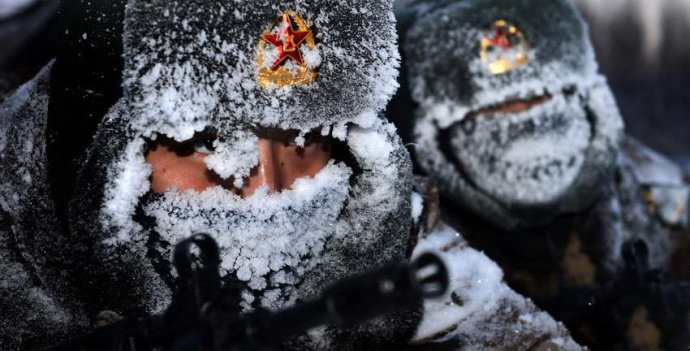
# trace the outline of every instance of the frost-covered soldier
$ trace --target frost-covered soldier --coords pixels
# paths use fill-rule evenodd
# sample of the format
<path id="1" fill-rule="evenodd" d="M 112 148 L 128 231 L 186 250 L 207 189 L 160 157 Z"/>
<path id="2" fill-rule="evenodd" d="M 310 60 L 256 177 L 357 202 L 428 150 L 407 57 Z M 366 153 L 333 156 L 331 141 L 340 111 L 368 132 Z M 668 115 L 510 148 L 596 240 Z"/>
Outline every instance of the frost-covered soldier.
<path id="1" fill-rule="evenodd" d="M 71 27 L 61 31 L 66 46 L 56 62 L 3 106 L 2 153 L 3 157 L 2 220 L 3 285 L 3 347 L 33 346 L 24 339 L 45 336 L 45 329 L 60 332 L 63 325 L 85 326 L 85 319 L 109 310 L 125 315 L 140 310 L 159 313 L 170 301 L 173 279 L 169 260 L 172 244 L 198 231 L 211 234 L 220 244 L 227 283 L 243 287 L 237 309 L 278 309 L 321 290 L 328 282 L 393 261 L 405 260 L 410 228 L 410 159 L 391 126 L 379 116 L 396 87 L 398 60 L 391 1 L 369 1 L 346 5 L 338 1 L 266 1 L 186 3 L 136 0 L 124 2 L 68 3 L 65 23 Z M 404 311 L 400 316 L 378 321 L 360 329 L 324 331 L 292 341 L 297 344 L 342 345 L 360 342 L 405 345 L 419 321 L 420 311 Z M 92 138 L 92 131 L 73 128 L 97 125 L 95 137 L 74 177 L 69 177 L 69 163 L 51 169 L 52 162 L 85 153 L 74 148 L 81 140 Z M 43 270 L 47 259 L 59 260 L 56 272 Z M 61 282 L 64 277 L 74 289 L 68 293 Z M 62 213 L 66 223 L 56 222 Z"/>
<path id="2" fill-rule="evenodd" d="M 56 60 L 0 107 L 0 263 L 1 349 L 34 349 L 138 311 L 161 312 L 170 302 L 175 277 L 169 260 L 174 243 L 194 233 L 209 233 L 220 245 L 225 281 L 238 290 L 237 313 L 259 308 L 279 309 L 314 295 L 331 282 L 394 261 L 406 260 L 412 249 L 412 175 L 409 157 L 393 127 L 379 116 L 396 88 L 398 57 L 391 1 L 358 1 L 322 0 L 202 2 L 90 0 L 62 2 L 61 46 Z M 436 248 L 448 252 L 448 259 L 459 252 L 476 257 L 454 271 L 457 292 L 476 278 L 490 290 L 468 288 L 464 307 L 440 304 L 430 306 L 414 345 L 458 335 L 469 348 L 540 345 L 545 342 L 576 347 L 563 328 L 503 284 L 499 269 L 448 232 L 424 238 L 417 249 Z M 352 329 L 322 329 L 289 341 L 286 348 L 359 349 L 402 348 L 409 342 L 422 318 L 422 307 Z M 453 307 L 453 324 L 441 319 L 447 306 Z M 460 320 L 467 320 L 465 331 L 456 327 Z"/>
<path id="3" fill-rule="evenodd" d="M 688 178 L 673 164 L 623 134 L 623 122 L 605 79 L 597 73 L 597 66 L 585 24 L 569 1 L 540 1 L 476 0 L 472 1 L 412 1 L 397 9 L 404 65 L 403 88 L 391 109 L 403 128 L 414 117 L 402 111 L 415 111 L 414 126 L 407 130 L 420 168 L 437 180 L 441 195 L 447 202 L 445 214 L 474 247 L 484 250 L 505 269 L 508 282 L 521 292 L 550 307 L 549 311 L 568 322 L 573 332 L 594 347 L 610 348 L 628 336 L 627 346 L 665 345 L 674 349 L 688 341 L 682 337 L 687 313 L 675 308 L 672 317 L 658 310 L 649 311 L 641 304 L 602 313 L 609 321 L 587 308 L 586 299 L 608 289 L 624 270 L 623 246 L 641 239 L 649 249 L 651 266 L 672 272 L 676 279 L 687 278 L 689 268 L 679 249 L 688 242 Z M 569 294 L 574 289 L 581 292 L 591 288 L 591 294 Z M 548 304 L 566 299 L 573 303 Z"/>

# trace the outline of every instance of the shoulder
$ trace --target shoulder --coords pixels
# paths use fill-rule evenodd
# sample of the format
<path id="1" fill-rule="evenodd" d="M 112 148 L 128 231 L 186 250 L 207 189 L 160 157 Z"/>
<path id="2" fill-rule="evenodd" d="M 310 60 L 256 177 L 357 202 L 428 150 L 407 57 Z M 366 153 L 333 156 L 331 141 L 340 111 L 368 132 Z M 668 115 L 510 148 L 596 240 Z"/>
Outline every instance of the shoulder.
<path id="1" fill-rule="evenodd" d="M 36 179 L 43 170 L 44 155 L 45 151 L 46 124 L 50 94 L 50 71 L 52 63 L 41 70 L 37 76 L 22 86 L 9 98 L 0 105 L 0 209 L 13 216 L 21 206 L 21 197 L 26 196 L 27 191 L 35 187 Z"/>
<path id="2" fill-rule="evenodd" d="M 627 168 L 635 178 L 636 182 L 642 190 L 652 212 L 667 226 L 685 228 L 690 228 L 690 178 L 683 168 L 666 157 L 648 147 L 631 137 L 626 137 L 622 143 L 621 166 Z"/>
<path id="3" fill-rule="evenodd" d="M 78 323 L 75 317 L 69 309 L 65 309 L 61 304 L 45 286 L 31 271 L 29 264 L 17 250 L 17 245 L 10 232 L 10 228 L 14 225 L 10 216 L 4 211 L 0 209 L 0 307 L 2 322 L 0 326 L 0 349 L 4 350 L 27 349 L 38 349 L 50 346 L 48 342 L 54 342 L 74 332 L 82 323 Z"/>
<path id="4" fill-rule="evenodd" d="M 51 240 L 54 219 L 47 210 L 50 206 L 45 193 L 45 153 L 46 123 L 50 93 L 50 63 L 34 78 L 22 86 L 0 106 L 0 313 L 2 320 L 0 324 L 0 349 L 36 349 L 46 346 L 41 342 L 61 338 L 78 326 L 84 325 L 82 316 L 76 317 L 75 309 L 66 307 L 65 302 L 66 297 L 59 294 L 50 282 L 61 279 L 57 270 L 48 269 L 43 248 L 37 243 Z"/>
<path id="5" fill-rule="evenodd" d="M 8 98 L 0 104 L 0 131 L 6 133 L 10 131 L 12 127 L 26 125 L 35 121 L 39 118 L 47 113 L 50 90 L 50 74 L 53 64 L 52 62 L 47 65 L 33 78 L 21 86 Z"/>

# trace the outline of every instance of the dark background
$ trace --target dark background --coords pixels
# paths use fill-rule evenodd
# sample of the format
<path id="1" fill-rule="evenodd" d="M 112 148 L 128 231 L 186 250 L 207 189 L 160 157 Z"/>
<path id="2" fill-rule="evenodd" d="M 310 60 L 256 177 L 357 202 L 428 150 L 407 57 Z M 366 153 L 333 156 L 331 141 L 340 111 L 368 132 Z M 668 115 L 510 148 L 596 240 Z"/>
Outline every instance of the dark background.
<path id="1" fill-rule="evenodd" d="M 575 0 L 590 26 L 592 37 L 602 71 L 607 76 L 617 98 L 626 122 L 628 132 L 650 146 L 681 163 L 690 171 L 690 0 Z M 0 102 L 22 83 L 29 79 L 54 56 L 56 39 L 58 0 L 0 0 Z M 397 0 L 399 4 L 408 0 Z"/>
<path id="2" fill-rule="evenodd" d="M 602 72 L 607 76 L 617 98 L 626 123 L 628 133 L 640 139 L 653 148 L 677 160 L 690 170 L 690 0 L 575 0 L 588 22 Z"/>

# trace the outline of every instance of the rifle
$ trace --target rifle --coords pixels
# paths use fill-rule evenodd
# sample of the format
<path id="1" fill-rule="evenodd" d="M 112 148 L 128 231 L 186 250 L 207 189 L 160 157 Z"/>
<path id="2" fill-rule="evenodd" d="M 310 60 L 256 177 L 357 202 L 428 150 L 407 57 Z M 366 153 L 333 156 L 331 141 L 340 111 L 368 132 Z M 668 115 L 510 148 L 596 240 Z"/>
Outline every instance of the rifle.
<path id="1" fill-rule="evenodd" d="M 446 292 L 449 282 L 446 267 L 438 256 L 429 253 L 423 254 L 410 264 L 394 264 L 351 278 L 339 281 L 322 292 L 319 297 L 278 312 L 257 311 L 240 315 L 228 300 L 231 287 L 223 286 L 219 272 L 220 258 L 218 246 L 209 235 L 198 234 L 179 243 L 175 248 L 173 261 L 178 273 L 177 283 L 178 287 L 170 307 L 161 315 L 133 317 L 96 330 L 90 334 L 56 347 L 53 351 L 95 350 L 112 351 L 179 350 L 257 350 L 276 349 L 287 338 L 326 324 L 346 327 L 356 325 L 374 318 L 416 306 L 423 299 L 440 297 Z"/>

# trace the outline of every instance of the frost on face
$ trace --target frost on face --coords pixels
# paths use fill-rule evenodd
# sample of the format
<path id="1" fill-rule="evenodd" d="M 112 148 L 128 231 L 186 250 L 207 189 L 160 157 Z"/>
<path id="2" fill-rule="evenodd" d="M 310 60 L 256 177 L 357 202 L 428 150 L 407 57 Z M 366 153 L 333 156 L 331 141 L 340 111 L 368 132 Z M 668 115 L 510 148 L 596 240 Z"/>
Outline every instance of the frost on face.
<path id="1" fill-rule="evenodd" d="M 223 259 L 221 268 L 226 273 L 234 273 L 238 279 L 247 283 L 249 288 L 256 291 L 266 291 L 261 300 L 262 307 L 279 308 L 295 299 L 293 287 L 299 283 L 303 275 L 318 264 L 326 242 L 333 233 L 333 227 L 348 195 L 348 182 L 351 172 L 346 166 L 331 162 L 313 178 L 302 178 L 297 180 L 291 189 L 275 194 L 269 194 L 266 188 L 261 188 L 253 195 L 244 199 L 219 187 L 211 188 L 201 193 L 190 191 L 183 193 L 172 191 L 155 198 L 144 206 L 145 213 L 155 219 L 155 230 L 168 244 L 174 244 L 196 233 L 207 233 L 217 240 Z M 164 257 L 169 257 L 171 252 L 163 252 Z"/>
<path id="2" fill-rule="evenodd" d="M 548 101 L 527 111 L 515 114 L 507 113 L 496 113 L 469 118 L 452 128 L 450 133 L 452 149 L 461 167 L 476 183 L 479 188 L 506 203 L 537 204 L 547 202 L 562 196 L 574 182 L 582 167 L 591 136 L 591 128 L 579 97 L 567 96 L 560 94 L 553 97 Z"/>
<path id="3" fill-rule="evenodd" d="M 156 290 L 167 291 L 151 267 L 149 250 L 159 250 L 157 256 L 169 264 L 173 244 L 196 233 L 210 233 L 221 245 L 224 273 L 232 275 L 246 284 L 243 307 L 247 309 L 260 306 L 275 309 L 291 303 L 300 296 L 297 290 L 305 274 L 311 272 L 328 257 L 324 252 L 326 243 L 338 233 L 350 236 L 351 222 L 342 220 L 345 204 L 383 215 L 397 211 L 409 198 L 400 182 L 401 171 L 394 126 L 380 121 L 373 130 L 352 126 L 346 129 L 346 144 L 361 168 L 360 187 L 351 188 L 352 170 L 342 164 L 332 161 L 313 178 L 298 178 L 291 188 L 276 194 L 269 194 L 267 188 L 259 188 L 254 195 L 244 199 L 220 187 L 211 188 L 201 193 L 172 191 L 162 194 L 151 194 L 150 187 L 151 166 L 146 162 L 147 136 L 158 136 L 162 134 L 155 129 L 137 130 L 137 121 L 124 103 L 117 103 L 106 118 L 106 122 L 117 122 L 128 127 L 126 147 L 115 150 L 117 156 L 109 167 L 100 217 L 102 228 L 107 235 L 101 242 L 107 253 L 126 247 L 134 257 L 131 261 L 143 260 L 140 270 L 147 270 L 147 278 Z M 206 164 L 217 174 L 230 177 L 249 172 L 257 163 L 257 137 L 251 130 L 237 125 L 233 130 L 219 133 L 213 152 L 206 158 Z M 376 236 L 387 234 L 368 224 L 369 231 L 348 239 L 364 244 L 381 240 Z M 166 305 L 169 293 L 159 293 L 146 303 L 154 310 Z M 201 130 L 219 130 L 218 125 L 198 125 Z M 152 221 L 141 222 L 137 210 Z M 356 217 L 352 222 L 367 223 L 368 219 Z M 323 126 L 322 133 L 337 129 Z M 357 198 L 350 198 L 351 192 L 358 194 Z M 409 207 L 402 211 L 409 213 Z"/>
<path id="4" fill-rule="evenodd" d="M 210 189 L 205 193 L 176 193 L 152 194 L 150 187 L 151 168 L 145 160 L 147 141 L 156 135 L 170 137 L 155 128 L 140 130 L 136 122 L 137 115 L 128 109 L 126 103 L 119 102 L 104 120 L 85 168 L 88 173 L 106 176 L 85 178 L 89 188 L 103 189 L 103 197 L 94 199 L 92 205 L 76 210 L 81 216 L 98 217 L 78 224 L 84 233 L 89 233 L 97 249 L 96 256 L 106 262 L 95 274 L 112 286 L 131 284 L 136 295 L 130 301 L 152 313 L 163 311 L 170 302 L 175 277 L 171 275 L 171 247 L 184 237 L 201 232 L 212 234 L 223 245 L 224 278 L 244 288 L 241 304 L 244 309 L 263 307 L 274 309 L 288 305 L 298 298 L 306 298 L 317 294 L 328 284 L 360 271 L 368 270 L 405 257 L 410 227 L 411 166 L 409 159 L 392 125 L 381 119 L 370 129 L 345 124 L 343 133 L 344 143 L 357 166 L 357 173 L 338 163 L 331 163 L 312 179 L 306 178 L 297 181 L 292 188 L 277 194 L 267 194 L 264 188 L 244 200 L 221 188 Z M 245 125 L 237 125 L 224 132 L 217 124 L 198 125 L 201 131 L 218 131 L 218 146 L 227 141 L 228 153 L 222 158 L 249 150 L 250 141 L 231 143 L 231 131 L 244 135 Z M 320 130 L 323 135 L 340 129 L 340 125 L 324 125 Z M 222 160 L 218 159 L 218 167 L 223 167 Z"/>
<path id="5" fill-rule="evenodd" d="M 252 131 L 236 131 L 226 136 L 226 140 L 214 142 L 215 150 L 208 156 L 204 160 L 209 169 L 213 171 L 223 179 L 234 178 L 234 187 L 241 188 L 243 184 L 243 179 L 249 176 L 251 171 L 259 163 L 259 152 L 257 148 L 258 137 Z"/>
<path id="6" fill-rule="evenodd" d="M 109 265 L 108 279 L 129 281 L 134 272 L 145 278 L 141 292 L 147 306 L 165 306 L 173 282 L 169 275 L 170 245 L 187 236 L 204 230 L 221 242 L 226 278 L 235 278 L 247 286 L 243 298 L 244 308 L 263 306 L 277 308 L 299 296 L 310 296 L 320 291 L 325 284 L 351 274 L 351 270 L 371 268 L 403 257 L 409 231 L 411 176 L 409 161 L 393 129 L 379 115 L 397 88 L 399 58 L 391 0 L 348 2 L 332 0 L 316 0 L 205 2 L 172 2 L 165 0 L 129 0 L 125 16 L 123 98 L 111 115 L 101 128 L 102 140 L 92 155 L 102 151 L 110 157 L 106 163 L 97 158 L 88 165 L 108 178 L 93 186 L 104 189 L 105 196 L 99 214 L 99 248 L 114 262 L 127 255 L 127 264 Z M 202 193 L 152 193 L 148 178 L 151 172 L 145 161 L 145 141 L 161 136 L 183 143 L 210 131 L 217 137 L 204 165 L 219 178 L 234 179 L 236 188 L 258 163 L 257 138 L 252 132 L 266 128 L 299 133 L 294 144 L 304 147 L 306 134 L 315 131 L 343 142 L 358 166 L 356 171 L 333 162 L 312 179 L 299 179 L 292 188 L 272 195 L 261 189 L 244 200 L 221 188 L 212 188 Z M 266 31 L 284 11 L 294 11 L 314 33 L 315 47 L 301 46 L 305 66 L 316 69 L 317 79 L 311 84 L 262 87 L 258 82 L 257 45 Z M 275 52 L 266 44 L 263 63 L 274 62 Z M 356 269 L 344 263 L 359 255 Z M 287 61 L 287 69 L 295 69 L 294 62 Z"/>
<path id="7" fill-rule="evenodd" d="M 441 225 L 437 230 L 421 240 L 413 252 L 413 257 L 425 252 L 435 252 L 443 258 L 449 270 L 450 282 L 449 293 L 442 299 L 424 302 L 424 317 L 412 342 L 441 342 L 452 339 L 458 340 L 461 350 L 490 349 L 528 349 L 540 341 L 550 341 L 560 346 L 559 350 L 583 350 L 570 337 L 567 329 L 546 313 L 539 311 L 532 302 L 511 290 L 503 281 L 503 273 L 499 267 L 484 254 L 469 247 L 461 235 L 446 225 Z"/>
<path id="8" fill-rule="evenodd" d="M 418 161 L 423 168 L 438 181 L 442 192 L 459 205 L 470 209 L 501 227 L 510 228 L 525 220 L 516 209 L 531 210 L 535 205 L 547 206 L 552 213 L 541 215 L 539 221 L 547 222 L 556 213 L 577 211 L 591 204 L 600 189 L 596 187 L 613 169 L 622 129 L 621 117 L 604 79 L 597 72 L 597 64 L 584 22 L 569 1 L 504 2 L 498 7 L 494 1 L 469 0 L 461 3 L 444 1 L 410 26 L 404 45 L 407 58 L 412 97 L 420 105 L 416 112 L 415 133 Z M 498 20 L 513 22 L 526 37 L 525 62 L 499 73 L 492 70 L 480 53 L 490 25 Z"/>

